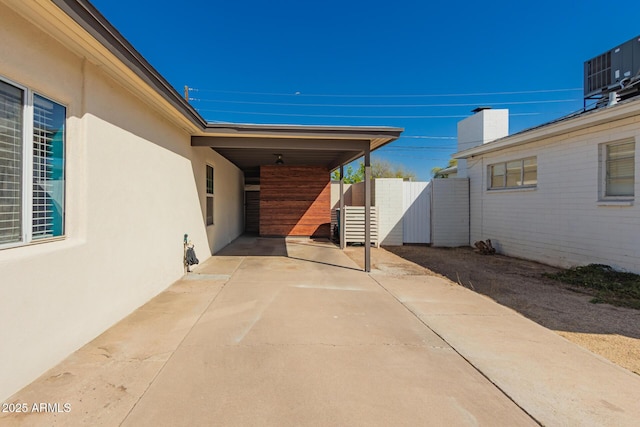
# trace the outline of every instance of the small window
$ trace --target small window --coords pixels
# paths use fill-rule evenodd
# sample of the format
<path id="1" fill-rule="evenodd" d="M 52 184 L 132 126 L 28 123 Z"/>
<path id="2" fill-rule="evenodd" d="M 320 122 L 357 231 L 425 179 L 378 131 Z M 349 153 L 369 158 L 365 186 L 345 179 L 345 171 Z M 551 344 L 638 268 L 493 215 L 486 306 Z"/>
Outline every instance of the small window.
<path id="1" fill-rule="evenodd" d="M 64 235 L 65 195 L 65 136 L 66 108 L 59 104 L 35 93 L 27 88 L 17 86 L 0 79 L 0 246 L 14 246 L 35 241 Z"/>
<path id="2" fill-rule="evenodd" d="M 494 164 L 489 166 L 489 190 L 502 189 L 507 189 L 527 187 L 535 187 L 537 184 L 537 160 L 535 156 L 529 158 L 516 160 Z"/>
<path id="3" fill-rule="evenodd" d="M 629 198 L 634 197 L 635 175 L 635 141 L 610 144 L 604 146 L 604 197 Z"/>
<path id="4" fill-rule="evenodd" d="M 513 187 L 522 186 L 523 179 L 522 178 L 522 173 L 523 169 L 522 165 L 522 161 L 512 161 L 506 163 L 507 178 L 506 183 L 506 187 Z"/>
<path id="5" fill-rule="evenodd" d="M 207 165 L 206 168 L 206 218 L 206 225 L 214 225 L 214 167 Z"/>
<path id="6" fill-rule="evenodd" d="M 506 167 L 504 163 L 490 166 L 491 176 L 490 188 L 503 188 L 505 185 L 505 175 Z"/>

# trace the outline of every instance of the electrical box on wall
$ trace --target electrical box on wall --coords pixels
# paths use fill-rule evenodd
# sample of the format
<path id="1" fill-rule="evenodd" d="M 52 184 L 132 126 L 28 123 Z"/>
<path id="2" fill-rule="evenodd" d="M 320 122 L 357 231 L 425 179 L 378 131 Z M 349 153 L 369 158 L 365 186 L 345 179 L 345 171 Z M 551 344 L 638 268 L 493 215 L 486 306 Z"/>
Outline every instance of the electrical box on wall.
<path id="1" fill-rule="evenodd" d="M 639 76 L 640 70 L 640 35 L 608 51 L 589 60 L 584 63 L 584 97 L 588 98 L 608 93 L 624 87 L 626 83 Z"/>

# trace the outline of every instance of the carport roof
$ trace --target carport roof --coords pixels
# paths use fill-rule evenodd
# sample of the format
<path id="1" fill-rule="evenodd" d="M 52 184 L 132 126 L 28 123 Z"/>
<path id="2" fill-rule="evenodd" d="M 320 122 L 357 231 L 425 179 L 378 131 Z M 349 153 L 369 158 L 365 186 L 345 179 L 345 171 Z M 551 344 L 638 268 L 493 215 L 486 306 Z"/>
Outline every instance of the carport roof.
<path id="1" fill-rule="evenodd" d="M 397 139 L 402 132 L 403 128 L 383 127 L 320 126 L 284 125 L 234 124 L 208 123 L 204 135 L 192 136 L 192 145 L 210 147 L 231 161 L 246 173 L 257 170 L 259 166 L 275 164 L 279 154 L 286 165 L 320 166 L 331 170 L 358 158 Z"/>

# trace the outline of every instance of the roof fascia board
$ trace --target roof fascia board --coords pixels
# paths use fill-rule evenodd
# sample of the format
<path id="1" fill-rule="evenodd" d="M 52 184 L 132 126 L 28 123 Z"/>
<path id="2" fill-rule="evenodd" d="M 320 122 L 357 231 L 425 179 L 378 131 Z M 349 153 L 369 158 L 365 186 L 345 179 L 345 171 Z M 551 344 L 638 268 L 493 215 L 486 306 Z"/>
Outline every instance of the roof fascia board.
<path id="1" fill-rule="evenodd" d="M 49 0 L 66 14 L 128 68 L 134 72 L 138 77 L 153 89 L 174 108 L 181 113 L 199 128 L 203 129 L 207 123 L 188 102 L 182 98 L 168 82 L 118 31 L 95 7 L 85 0 Z"/>
<path id="2" fill-rule="evenodd" d="M 307 140 L 301 139 L 292 139 L 266 138 L 260 139 L 253 137 L 245 137 L 229 138 L 211 137 L 193 136 L 191 146 L 202 146 L 214 148 L 263 149 L 284 149 L 305 150 L 328 151 L 340 150 L 341 151 L 360 151 L 364 150 L 368 147 L 369 142 L 365 140 L 359 140 L 311 139 Z"/>
<path id="3" fill-rule="evenodd" d="M 241 136 L 245 135 L 258 136 L 268 136 L 289 137 L 293 138 L 300 137 L 334 138 L 351 139 L 355 138 L 371 140 L 378 138 L 382 138 L 397 139 L 404 130 L 403 128 L 381 127 L 326 126 L 283 125 L 241 124 L 235 124 L 227 123 L 223 124 L 215 123 L 208 123 L 205 130 L 205 135 L 218 135 Z"/>
<path id="4" fill-rule="evenodd" d="M 527 131 L 511 136 L 505 137 L 496 141 L 455 153 L 452 157 L 462 159 L 495 151 L 551 138 L 557 136 L 597 126 L 602 124 L 624 119 L 636 115 L 640 115 L 640 99 L 626 104 L 621 104 L 598 111 L 593 111 L 582 116 Z"/>

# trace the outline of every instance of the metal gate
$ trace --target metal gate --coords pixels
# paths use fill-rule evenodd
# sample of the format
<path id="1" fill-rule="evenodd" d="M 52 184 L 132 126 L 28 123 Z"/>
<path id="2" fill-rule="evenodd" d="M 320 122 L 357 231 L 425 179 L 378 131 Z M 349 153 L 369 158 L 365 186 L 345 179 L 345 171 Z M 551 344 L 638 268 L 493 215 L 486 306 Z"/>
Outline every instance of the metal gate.
<path id="1" fill-rule="evenodd" d="M 430 223 L 431 201 L 430 193 L 431 189 L 429 182 L 403 182 L 403 243 L 426 244 L 431 243 Z"/>

